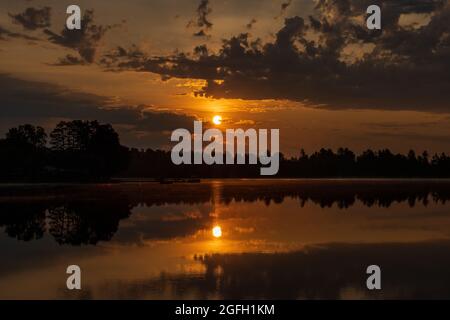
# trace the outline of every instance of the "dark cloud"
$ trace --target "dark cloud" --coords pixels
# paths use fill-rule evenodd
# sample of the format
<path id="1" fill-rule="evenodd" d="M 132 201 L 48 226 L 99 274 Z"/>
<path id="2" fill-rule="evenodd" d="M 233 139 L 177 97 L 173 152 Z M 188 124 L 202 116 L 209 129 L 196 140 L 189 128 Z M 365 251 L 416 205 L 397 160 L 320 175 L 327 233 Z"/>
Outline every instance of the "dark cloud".
<path id="1" fill-rule="evenodd" d="M 13 20 L 14 23 L 22 25 L 25 29 L 30 30 L 34 30 L 42 28 L 46 28 L 50 27 L 51 23 L 51 7 L 46 7 L 39 9 L 34 8 L 30 7 L 23 12 L 18 14 L 8 14 Z"/>
<path id="2" fill-rule="evenodd" d="M 194 54 L 198 56 L 208 56 L 208 49 L 206 45 L 201 45 L 194 48 Z"/>
<path id="3" fill-rule="evenodd" d="M 398 132 L 389 132 L 379 131 L 377 132 L 367 132 L 367 135 L 370 136 L 379 138 L 400 139 L 407 141 L 417 141 L 434 142 L 438 142 L 443 143 L 448 145 L 450 142 L 450 136 L 447 134 L 422 134 L 414 132 L 406 132 L 402 133 Z"/>
<path id="4" fill-rule="evenodd" d="M 57 66 L 69 66 L 80 65 L 84 65 L 88 64 L 82 59 L 78 57 L 69 54 L 64 57 L 60 58 L 59 58 L 58 62 L 50 65 Z"/>
<path id="5" fill-rule="evenodd" d="M 108 68 L 119 70 L 133 70 L 160 74 L 164 78 L 191 78 L 207 80 L 207 85 L 196 94 L 216 98 L 264 99 L 285 99 L 302 102 L 307 105 L 326 108 L 362 108 L 450 112 L 450 10 L 450 3 L 445 0 L 422 0 L 418 1 L 402 0 L 377 1 L 367 0 L 321 0 L 317 2 L 315 15 L 307 18 L 295 17 L 286 19 L 283 27 L 277 32 L 273 41 L 265 43 L 258 39 L 251 39 L 250 34 L 242 34 L 223 41 L 220 51 L 200 55 L 184 52 L 168 56 L 150 56 L 136 48 L 111 54 L 103 61 Z M 366 9 L 371 3 L 382 6 L 383 31 L 369 31 L 365 25 Z M 420 27 L 400 24 L 401 15 L 429 14 L 430 22 Z M 357 54 L 347 54 L 350 48 L 357 48 Z"/>
<path id="6" fill-rule="evenodd" d="M 283 3 L 282 2 L 281 9 L 284 11 L 291 5 L 292 1 L 293 0 L 288 0 L 287 2 Z"/>
<path id="7" fill-rule="evenodd" d="M 209 35 L 203 30 L 204 29 L 200 30 L 199 31 L 194 33 L 193 36 L 198 37 L 206 37 Z"/>
<path id="8" fill-rule="evenodd" d="M 188 24 L 187 27 L 195 27 L 200 29 L 198 31 L 194 33 L 194 36 L 202 37 L 207 36 L 207 31 L 211 29 L 213 27 L 213 23 L 209 20 L 209 16 L 212 11 L 212 10 L 209 5 L 209 0 L 201 0 L 199 5 L 196 10 L 197 16 L 195 20 L 191 20 Z"/>
<path id="9" fill-rule="evenodd" d="M 276 17 L 275 15 L 274 19 L 278 19 L 282 17 L 286 12 L 287 10 L 291 5 L 293 0 L 288 0 L 284 2 L 282 2 L 280 8 L 280 12 Z"/>
<path id="10" fill-rule="evenodd" d="M 39 39 L 35 37 L 30 36 L 23 34 L 10 31 L 0 26 L 0 40 L 18 39 L 22 39 L 32 41 L 38 41 Z"/>
<path id="11" fill-rule="evenodd" d="M 48 36 L 48 40 L 53 43 L 70 49 L 76 50 L 83 61 L 87 63 L 93 63 L 95 59 L 97 50 L 101 41 L 107 32 L 116 26 L 106 25 L 106 26 L 94 24 L 94 10 L 86 10 L 83 16 L 81 24 L 81 30 L 71 30 L 64 28 L 60 33 L 56 33 L 48 29 L 44 29 L 44 33 Z M 73 61 L 76 64 L 80 64 L 80 59 L 75 59 L 66 57 L 59 61 L 66 65 Z"/>
<path id="12" fill-rule="evenodd" d="M 4 120 L 9 119 L 32 119 L 38 124 L 50 119 L 66 119 L 97 120 L 119 126 L 125 126 L 129 128 L 128 134 L 138 133 L 161 133 L 179 128 L 191 128 L 195 118 L 190 116 L 167 112 L 157 112 L 146 106 L 112 106 L 109 98 L 81 92 L 72 91 L 59 86 L 43 83 L 18 79 L 5 74 L 0 74 L 0 95 L 1 99 L 0 118 Z"/>
<path id="13" fill-rule="evenodd" d="M 258 23 L 257 22 L 257 21 L 254 17 L 246 26 L 247 29 L 250 30 L 253 28 L 254 24 Z"/>
<path id="14" fill-rule="evenodd" d="M 433 127 L 437 126 L 442 123 L 438 121 L 427 121 L 408 123 L 393 121 L 387 121 L 383 122 L 370 122 L 362 123 L 361 125 L 365 127 L 373 128 L 378 129 L 390 129 L 395 130 L 408 129 L 412 128 L 414 129 L 422 127 Z"/>

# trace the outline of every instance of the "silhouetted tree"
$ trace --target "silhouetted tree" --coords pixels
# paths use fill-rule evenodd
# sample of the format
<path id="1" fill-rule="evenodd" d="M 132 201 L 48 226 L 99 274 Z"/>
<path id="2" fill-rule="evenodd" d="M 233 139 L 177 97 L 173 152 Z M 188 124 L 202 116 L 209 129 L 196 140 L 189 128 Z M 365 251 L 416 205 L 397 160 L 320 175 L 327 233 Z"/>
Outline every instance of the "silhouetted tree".
<path id="1" fill-rule="evenodd" d="M 18 145 L 21 144 L 33 146 L 35 148 L 44 148 L 46 144 L 47 140 L 47 136 L 44 129 L 41 127 L 36 127 L 29 124 L 25 124 L 27 125 L 22 125 L 16 128 L 11 128 L 6 135 L 6 139 L 7 141 Z"/>
<path id="2" fill-rule="evenodd" d="M 60 122 L 50 134 L 51 141 L 50 141 L 53 152 L 55 166 L 77 175 L 81 175 L 89 177 L 101 177 L 106 178 L 125 168 L 127 163 L 128 149 L 120 145 L 119 137 L 110 124 L 100 124 L 96 121 L 85 121 L 77 120 L 68 122 Z"/>
<path id="3" fill-rule="evenodd" d="M 0 140 L 0 176 L 4 178 L 21 177 L 26 177 L 30 179 L 38 178 L 42 173 L 45 165 L 47 152 L 45 145 L 47 136 L 43 128 L 26 124 L 18 127 L 10 129 L 6 135 L 6 139 Z"/>

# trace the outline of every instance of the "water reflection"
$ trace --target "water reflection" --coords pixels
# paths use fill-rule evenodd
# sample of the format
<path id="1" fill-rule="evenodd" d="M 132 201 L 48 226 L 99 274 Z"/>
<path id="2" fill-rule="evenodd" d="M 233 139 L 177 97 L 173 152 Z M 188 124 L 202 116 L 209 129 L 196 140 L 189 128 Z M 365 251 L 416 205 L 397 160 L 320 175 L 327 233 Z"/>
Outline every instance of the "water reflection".
<path id="1" fill-rule="evenodd" d="M 186 205 L 177 212 L 168 212 L 165 207 L 159 216 L 144 217 L 151 222 L 143 224 L 146 239 L 169 239 L 194 235 L 198 230 L 210 227 L 217 213 L 216 206 L 230 207 L 235 203 L 245 203 L 262 202 L 267 206 L 274 204 L 281 204 L 287 199 L 297 199 L 299 207 L 304 208 L 308 201 L 323 208 L 347 209 L 358 203 L 367 207 L 388 208 L 397 203 L 405 203 L 412 208 L 419 204 L 426 206 L 431 202 L 445 204 L 450 198 L 450 182 L 424 181 L 409 182 L 405 181 L 338 181 L 281 181 L 274 183 L 263 181 L 245 181 L 213 182 L 195 185 L 183 184 L 168 186 L 156 184 L 128 184 L 85 186 L 45 187 L 36 188 L 0 189 L 0 225 L 10 237 L 26 241 L 41 239 L 45 232 L 49 232 L 59 244 L 84 245 L 94 245 L 101 241 L 110 241 L 118 230 L 119 222 L 130 217 L 132 212 L 171 205 Z M 200 204 L 207 204 L 211 206 L 202 212 L 189 212 L 189 208 Z"/>
<path id="2" fill-rule="evenodd" d="M 27 241 L 41 239 L 46 232 L 52 235 L 57 243 L 62 244 L 80 245 L 85 244 L 96 244 L 100 241 L 110 241 L 118 229 L 119 221 L 130 216 L 130 204 L 125 197 L 111 194 L 112 199 L 105 198 L 99 199 L 78 199 L 74 198 L 37 201 L 6 201 L 0 203 L 0 226 L 5 226 L 5 232 L 11 237 L 21 240 Z"/>
<path id="3" fill-rule="evenodd" d="M 113 282 L 102 288 L 105 294 L 114 288 L 110 293 L 113 298 L 118 292 L 134 298 L 140 298 L 156 288 L 161 292 L 170 291 L 174 297 L 181 299 L 191 298 L 204 299 L 219 297 L 226 299 L 263 299 L 269 297 L 273 299 L 439 299 L 450 297 L 450 288 L 448 284 L 450 279 L 450 242 L 429 242 L 413 244 L 368 244 L 360 245 L 338 244 L 320 247 L 313 247 L 298 252 L 280 253 L 269 253 L 219 254 L 196 258 L 207 268 L 203 275 L 165 274 L 159 277 L 142 281 L 133 281 L 122 283 Z M 375 292 L 366 290 L 366 268 L 375 261 L 383 267 L 383 291 Z"/>
<path id="4" fill-rule="evenodd" d="M 450 298 L 450 291 L 445 284 L 450 275 L 450 215 L 449 211 L 450 181 L 387 181 L 309 180 L 261 181 L 209 181 L 199 184 L 182 184 L 164 185 L 148 183 L 137 183 L 93 185 L 0 186 L 0 253 L 2 257 L 0 276 L 1 298 L 145 298 L 149 299 L 192 298 L 284 298 L 291 299 L 314 298 Z M 84 290 L 80 295 L 64 290 L 65 266 L 74 262 L 87 269 Z M 376 263 L 383 266 L 383 292 L 375 293 L 365 290 L 365 266 Z"/>

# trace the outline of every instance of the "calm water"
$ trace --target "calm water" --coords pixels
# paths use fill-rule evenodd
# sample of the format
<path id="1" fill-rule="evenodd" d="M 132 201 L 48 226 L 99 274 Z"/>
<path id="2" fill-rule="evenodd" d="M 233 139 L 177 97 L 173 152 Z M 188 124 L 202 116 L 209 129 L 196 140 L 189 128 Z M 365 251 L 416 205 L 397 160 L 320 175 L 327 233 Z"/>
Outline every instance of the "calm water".
<path id="1" fill-rule="evenodd" d="M 163 185 L 151 183 L 130 183 L 99 185 L 44 185 L 0 186 L 0 298 L 16 299 L 73 298 L 100 299 L 240 299 L 244 298 L 295 299 L 321 299 L 450 298 L 450 181 L 304 181 L 300 180 L 270 181 L 218 181 L 190 184 Z M 383 291 L 373 293 L 365 289 L 367 265 L 381 265 Z M 66 266 L 77 264 L 82 268 L 82 292 L 69 292 L 66 288 Z M 214 237 L 213 227 L 221 227 L 221 237 Z"/>

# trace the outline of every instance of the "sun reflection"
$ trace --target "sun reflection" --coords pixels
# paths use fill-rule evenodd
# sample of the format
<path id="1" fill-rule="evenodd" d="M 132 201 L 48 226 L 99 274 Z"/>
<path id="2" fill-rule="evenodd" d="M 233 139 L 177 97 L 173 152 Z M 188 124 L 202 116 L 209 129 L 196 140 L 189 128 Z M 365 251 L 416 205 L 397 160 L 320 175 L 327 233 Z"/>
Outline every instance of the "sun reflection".
<path id="1" fill-rule="evenodd" d="M 222 122 L 222 117 L 219 115 L 215 115 L 217 116 L 214 116 L 212 120 L 215 125 L 220 125 Z"/>
<path id="2" fill-rule="evenodd" d="M 216 226 L 212 229 L 212 233 L 215 238 L 221 238 L 222 236 L 222 230 L 220 226 Z"/>

